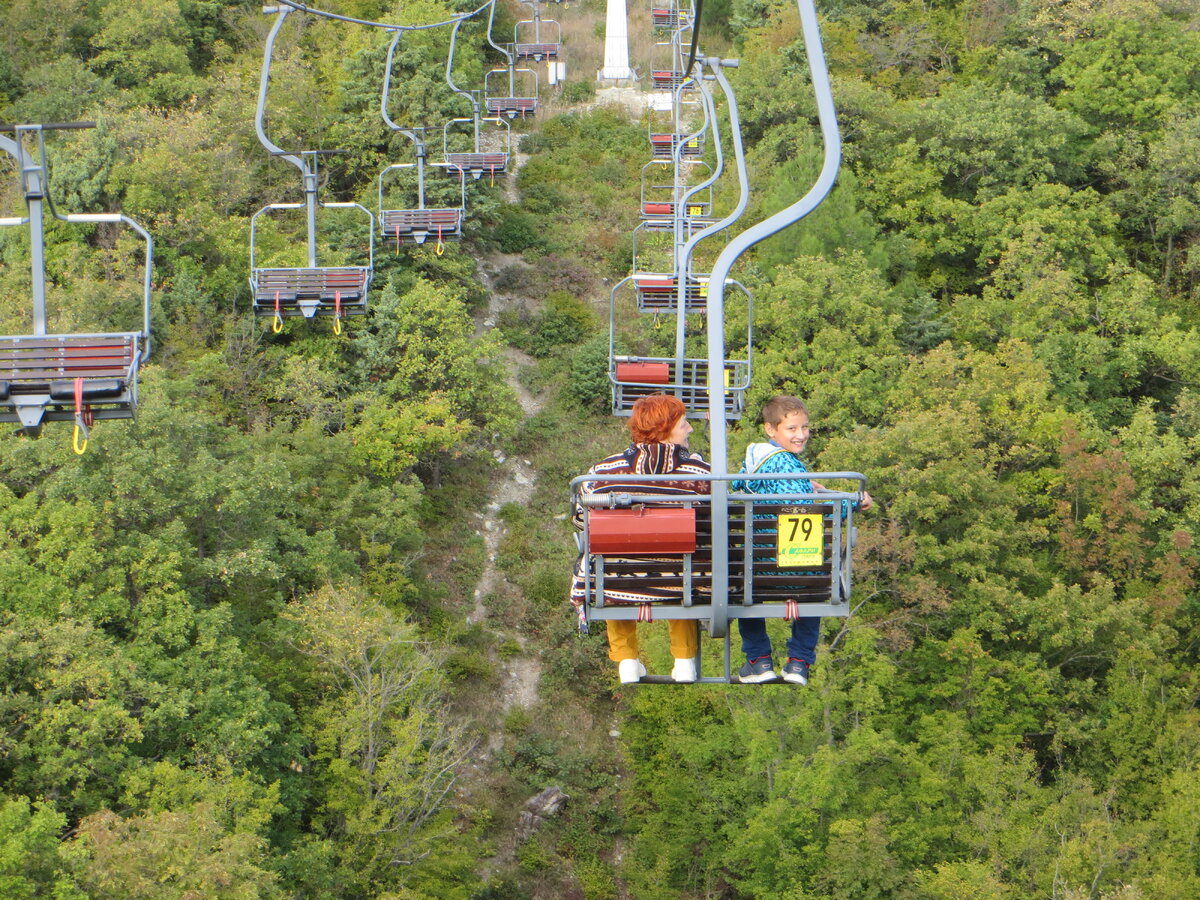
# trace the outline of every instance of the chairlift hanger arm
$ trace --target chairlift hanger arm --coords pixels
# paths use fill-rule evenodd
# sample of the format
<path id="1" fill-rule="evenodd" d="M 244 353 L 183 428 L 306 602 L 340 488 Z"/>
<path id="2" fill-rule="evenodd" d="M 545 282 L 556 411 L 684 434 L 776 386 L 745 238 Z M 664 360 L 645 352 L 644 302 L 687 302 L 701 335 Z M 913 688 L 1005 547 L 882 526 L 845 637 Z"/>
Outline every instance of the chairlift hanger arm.
<path id="1" fill-rule="evenodd" d="M 507 50 L 496 43 L 492 37 L 492 31 L 494 23 L 496 5 L 493 1 L 490 5 L 486 38 L 490 46 L 491 46 L 505 56 L 510 71 L 514 64 L 513 56 Z"/>
<path id="2" fill-rule="evenodd" d="M 423 137 L 418 135 L 416 129 L 407 129 L 394 122 L 389 115 L 388 108 L 390 93 L 392 68 L 396 49 L 406 29 L 396 29 L 388 48 L 381 97 L 381 114 L 385 123 L 391 130 L 403 134 L 411 139 L 416 146 L 418 158 L 425 155 L 425 149 Z"/>
<path id="3" fill-rule="evenodd" d="M 452 31 L 450 46 L 447 58 L 446 71 L 446 81 L 450 88 L 456 93 L 464 97 L 471 103 L 473 115 L 477 121 L 480 114 L 480 105 L 478 99 L 471 93 L 460 87 L 454 82 L 452 73 L 458 34 L 459 29 L 466 19 L 461 19 L 454 24 Z"/>

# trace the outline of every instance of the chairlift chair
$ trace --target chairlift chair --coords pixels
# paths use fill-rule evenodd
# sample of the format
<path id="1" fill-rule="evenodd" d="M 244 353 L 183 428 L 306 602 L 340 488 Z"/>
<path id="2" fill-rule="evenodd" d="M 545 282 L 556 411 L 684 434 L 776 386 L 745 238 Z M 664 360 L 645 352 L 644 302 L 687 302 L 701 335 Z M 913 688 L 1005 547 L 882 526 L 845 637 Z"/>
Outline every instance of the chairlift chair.
<path id="1" fill-rule="evenodd" d="M 856 540 L 853 509 L 861 499 L 867 479 L 858 472 L 777 475 L 714 474 L 706 478 L 693 475 L 585 475 L 572 480 L 572 508 L 582 529 L 578 535 L 582 614 L 586 622 L 611 621 L 691 620 L 724 642 L 723 670 L 698 680 L 711 683 L 736 683 L 731 657 L 729 621 L 744 618 L 789 619 L 801 616 L 846 617 L 851 613 L 852 553 Z M 744 492 L 742 482 L 766 479 L 820 481 L 826 489 L 767 495 Z M 638 494 L 639 482 L 659 488 L 682 482 L 709 481 L 710 493 L 665 496 L 662 491 Z M 712 489 L 719 484 L 727 505 L 724 514 L 714 510 Z M 722 516 L 722 553 L 716 553 L 713 520 Z M 673 683 L 668 677 L 644 676 L 644 683 Z M 649 602 L 644 598 L 657 595 L 665 599 Z"/>
<path id="2" fill-rule="evenodd" d="M 378 177 L 380 237 L 386 242 L 393 242 L 397 248 L 402 244 L 423 244 L 429 240 L 434 241 L 436 249 L 440 256 L 445 242 L 461 240 L 465 208 L 465 178 L 460 171 L 460 204 L 455 207 L 426 207 L 423 189 L 417 190 L 417 206 L 413 208 L 385 208 L 384 182 L 389 173 L 418 169 L 423 164 L 420 160 L 416 163 L 392 164 L 385 168 Z"/>
<path id="3" fill-rule="evenodd" d="M 702 157 L 704 146 L 704 141 L 702 136 L 679 133 L 662 133 L 651 130 L 649 137 L 652 149 L 653 157 L 656 161 L 668 162 L 674 159 L 676 148 L 682 145 L 681 157 L 685 160 L 697 160 Z"/>
<path id="4" fill-rule="evenodd" d="M 444 160 L 433 164 L 442 168 L 449 177 L 468 177 L 477 180 L 486 173 L 490 177 L 506 174 L 511 151 L 511 130 L 507 120 L 500 117 L 476 118 L 457 118 L 446 122 L 443 131 Z M 495 125 L 502 150 L 482 150 L 482 127 L 486 124 Z M 455 139 L 461 139 L 464 126 L 469 127 L 473 133 L 472 150 L 451 149 L 452 144 L 458 146 Z"/>
<path id="5" fill-rule="evenodd" d="M 539 62 L 543 60 L 558 60 L 561 48 L 561 27 L 556 20 L 542 18 L 538 0 L 533 0 L 532 6 L 533 12 L 532 19 L 518 21 L 514 26 L 513 53 L 518 60 L 533 60 Z M 547 34 L 543 34 L 543 26 L 554 26 Z M 523 29 L 531 40 L 521 41 Z M 531 25 L 533 34 L 528 34 Z"/>
<path id="6" fill-rule="evenodd" d="M 477 91 L 467 91 L 457 85 L 452 78 L 458 32 L 465 19 L 458 19 L 452 30 L 445 74 L 447 83 L 452 90 L 467 100 L 471 108 L 471 116 L 455 118 L 446 122 L 443 129 L 444 160 L 434 164 L 442 167 L 447 175 L 462 177 L 469 176 L 477 181 L 483 174 L 488 174 L 493 181 L 496 174 L 505 175 L 511 151 L 511 128 L 503 116 L 483 117 Z M 484 123 L 493 123 L 500 135 L 501 150 L 484 149 Z M 494 2 L 490 8 L 488 40 L 511 63 L 511 58 L 505 49 L 492 42 L 490 34 L 495 8 Z M 465 141 L 461 133 L 465 124 L 471 129 L 469 139 Z M 464 142 L 468 149 L 461 149 Z"/>
<path id="7" fill-rule="evenodd" d="M 466 204 L 465 175 L 459 172 L 459 205 L 455 207 L 431 207 L 427 205 L 425 174 L 427 151 L 423 128 L 404 128 L 393 121 L 388 112 L 392 67 L 395 51 L 403 32 L 397 30 L 389 46 L 381 98 L 381 113 L 386 124 L 394 131 L 405 135 L 413 142 L 416 162 L 412 163 L 399 163 L 387 166 L 378 177 L 378 205 L 381 236 L 384 241 L 393 240 L 397 248 L 403 243 L 423 244 L 430 239 L 435 240 L 436 252 L 441 255 L 446 241 L 456 241 L 461 239 Z M 398 173 L 412 169 L 416 176 L 416 208 L 390 208 L 385 205 L 385 180 L 390 173 Z"/>
<path id="8" fill-rule="evenodd" d="M 317 199 L 318 187 L 317 159 L 320 154 L 339 151 L 305 150 L 290 153 L 278 147 L 267 135 L 264 127 L 266 98 L 274 43 L 292 7 L 285 5 L 263 9 L 277 16 L 266 38 L 255 122 L 257 136 L 269 153 L 294 165 L 301 174 L 304 203 L 271 203 L 258 210 L 251 219 L 249 280 L 254 314 L 259 317 L 271 317 L 275 333 L 282 330 L 284 317 L 333 317 L 335 330 L 340 334 L 342 317 L 366 314 L 369 287 L 373 274 L 375 217 L 369 210 L 355 202 L 321 202 Z M 317 213 L 319 209 L 351 209 L 358 209 L 366 216 L 368 224 L 367 241 L 368 265 L 319 265 L 317 257 Z M 258 266 L 256 257 L 258 220 L 264 213 L 286 210 L 305 210 L 307 266 Z"/>
<path id="9" fill-rule="evenodd" d="M 684 234 L 690 234 L 715 222 L 712 212 L 712 185 L 708 184 L 697 191 L 688 190 L 688 185 L 677 183 L 655 182 L 662 170 L 661 164 L 652 161 L 643 167 L 642 174 L 640 213 L 643 226 L 650 231 L 674 231 L 678 223 Z M 705 163 L 698 163 L 706 169 L 710 169 Z M 675 215 L 678 206 L 680 215 Z"/>
<path id="10" fill-rule="evenodd" d="M 693 18 L 693 11 L 689 9 L 684 9 L 672 4 L 667 6 L 652 7 L 651 12 L 652 26 L 657 29 L 668 29 L 672 31 L 691 27 Z"/>
<path id="11" fill-rule="evenodd" d="M 492 116 L 506 116 L 511 119 L 519 116 L 523 119 L 526 115 L 535 113 L 538 107 L 538 84 L 537 73 L 527 68 L 516 68 L 514 64 L 507 67 L 494 69 L 485 74 L 484 98 L 486 111 Z M 518 95 L 518 81 L 527 89 L 523 95 Z"/>
<path id="12" fill-rule="evenodd" d="M 611 390 L 613 415 L 624 417 L 631 415 L 634 403 L 643 397 L 658 393 L 671 394 L 679 398 L 692 418 L 706 418 L 719 411 L 723 419 L 741 418 L 752 373 L 752 297 L 743 285 L 731 280 L 726 281 L 745 296 L 747 328 L 744 358 L 725 358 L 719 366 L 719 382 L 724 386 L 723 403 L 714 410 L 708 385 L 710 364 L 708 359 L 686 355 L 683 324 L 678 330 L 674 357 L 650 357 L 622 355 L 616 352 L 616 343 L 619 299 L 632 284 L 639 311 L 681 319 L 691 314 L 708 312 L 710 279 L 706 276 L 686 275 L 681 281 L 678 273 L 637 272 L 614 285 L 610 301 L 609 381 Z"/>
<path id="13" fill-rule="evenodd" d="M 733 683 L 728 619 L 849 615 L 853 542 L 853 507 L 861 500 L 866 480 L 860 473 L 805 473 L 783 478 L 829 481 L 844 479 L 857 482 L 858 489 L 762 495 L 742 492 L 731 482 L 781 478 L 777 475 L 728 474 L 726 415 L 709 415 L 711 476 L 619 475 L 611 479 L 660 485 L 676 481 L 709 481 L 709 492 L 665 499 L 661 490 L 638 496 L 635 485 L 605 491 L 596 486 L 600 476 L 584 475 L 572 481 L 572 508 L 583 524 L 579 540 L 584 625 L 591 620 L 691 619 L 706 625 L 710 636 L 724 639 L 723 674 L 698 678 L 700 682 Z M 676 298 L 673 309 L 677 325 L 675 360 L 615 355 L 616 297 L 624 282 L 614 287 L 610 313 L 610 371 L 616 415 L 628 415 L 635 394 L 687 392 L 696 405 L 706 404 L 710 413 L 739 403 L 736 386 L 749 384 L 750 366 L 730 368 L 725 336 L 725 295 L 731 267 L 747 249 L 803 218 L 819 205 L 833 187 L 840 159 L 840 140 L 813 0 L 797 0 L 824 148 L 823 166 L 811 188 L 797 202 L 738 234 L 722 250 L 708 274 L 710 288 L 706 306 L 707 358 L 695 361 L 683 354 L 690 253 L 696 243 L 739 218 L 747 203 L 747 181 L 736 99 L 722 69 L 737 62 L 704 58 L 726 95 L 741 192 L 737 207 L 722 222 L 700 232 L 675 251 Z M 679 599 L 663 604 L 621 602 L 622 596 L 645 596 L 644 588 L 667 589 Z M 747 358 L 753 345 L 753 309 L 748 309 Z M 664 677 L 646 676 L 642 682 L 674 683 Z M 692 535 L 684 533 L 687 517 L 694 523 Z M 665 548 L 662 539 L 668 533 L 674 545 Z"/>
<path id="14" fill-rule="evenodd" d="M 0 126 L 0 132 L 15 133 L 15 139 L 0 135 L 0 147 L 18 162 L 20 186 L 27 204 L 27 216 L 0 218 L 0 227 L 29 227 L 33 294 L 32 334 L 0 336 L 0 421 L 19 423 L 24 433 L 36 437 L 45 421 L 74 421 L 73 448 L 80 454 L 86 449 L 90 425 L 97 419 L 125 419 L 134 417 L 137 405 L 138 372 L 150 353 L 150 299 L 153 264 L 153 240 L 141 225 L 120 213 L 82 214 L 59 214 L 50 203 L 51 213 L 62 222 L 85 224 L 123 224 L 133 229 L 145 242 L 144 271 L 142 290 L 142 328 L 136 331 L 53 334 L 47 329 L 44 253 L 44 208 L 48 175 L 44 139 L 45 130 L 92 128 L 94 123 L 61 123 L 40 125 Z M 31 154 L 25 144 L 36 142 L 37 154 Z"/>
<path id="15" fill-rule="evenodd" d="M 324 266 L 315 264 L 306 266 L 258 266 L 256 259 L 258 217 L 270 211 L 305 209 L 305 203 L 276 203 L 267 205 L 254 214 L 251 221 L 251 269 L 250 282 L 255 316 L 275 319 L 275 331 L 281 330 L 282 319 L 292 317 L 332 317 L 339 323 L 342 317 L 363 315 L 367 312 L 368 290 L 373 276 L 373 239 L 368 239 L 369 265 Z M 374 234 L 374 218 L 370 211 L 356 203 L 319 203 L 321 209 L 358 208 L 370 219 L 370 235 Z"/>

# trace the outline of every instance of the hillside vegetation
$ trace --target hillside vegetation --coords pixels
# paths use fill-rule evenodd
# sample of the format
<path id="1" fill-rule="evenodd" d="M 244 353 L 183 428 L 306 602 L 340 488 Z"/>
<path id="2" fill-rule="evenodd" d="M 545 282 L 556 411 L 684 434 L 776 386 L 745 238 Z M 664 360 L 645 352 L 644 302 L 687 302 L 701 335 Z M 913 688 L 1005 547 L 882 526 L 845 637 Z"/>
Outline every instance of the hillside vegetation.
<path id="1" fill-rule="evenodd" d="M 252 127 L 267 17 L 249 0 L 10 0 L 0 41 L 0 123 L 95 120 L 95 129 L 48 135 L 51 197 L 63 212 L 123 211 L 154 234 L 153 357 L 142 373 L 137 420 L 98 423 L 86 455 L 72 453 L 68 427 L 48 425 L 40 440 L 0 435 L 0 897 L 233 898 L 883 900 L 1181 900 L 1200 896 L 1200 609 L 1193 538 L 1200 526 L 1200 9 L 1185 0 L 844 0 L 818 4 L 845 148 L 839 186 L 814 216 L 756 249 L 732 274 L 754 291 L 754 378 L 748 408 L 785 391 L 809 400 L 818 468 L 866 472 L 877 508 L 861 516 L 853 618 L 828 621 L 810 686 L 647 688 L 619 692 L 601 637 L 578 638 L 566 595 L 573 550 L 566 507 L 568 479 L 622 445 L 622 427 L 607 414 L 607 290 L 628 272 L 647 125 L 591 96 L 603 3 L 557 6 L 573 77 L 536 121 L 514 124 L 514 146 L 527 156 L 513 195 L 485 177 L 468 185 L 467 241 L 444 249 L 377 247 L 371 314 L 335 336 L 327 323 L 290 320 L 278 336 L 250 315 L 249 220 L 262 205 L 300 199 L 297 171 L 263 152 Z M 387 37 L 372 29 L 294 13 L 278 41 L 267 119 L 280 147 L 347 151 L 321 157 L 322 198 L 377 206 L 377 173 L 413 151 L 378 115 Z M 796 10 L 784 0 L 709 0 L 701 42 L 733 56 L 757 221 L 805 192 L 822 159 Z M 46 246 L 51 331 L 137 328 L 142 249 L 121 230 L 51 222 Z M 445 28 L 406 35 L 396 58 L 391 115 L 440 146 L 442 122 L 467 111 L 445 84 Z M 23 228 L 0 227 L 0 335 L 30 333 L 29 239 Z M 440 21 L 471 3 L 330 0 L 340 15 L 407 23 Z M 498 457 L 527 458 L 538 478 L 529 500 L 489 509 Z M 358 221 L 330 214 L 320 233 L 324 259 L 361 264 L 368 242 Z M 303 223 L 280 217 L 259 234 L 259 259 L 286 264 L 302 253 Z M 491 66 L 481 21 L 460 34 L 454 79 L 475 86 Z M 571 799 L 532 833 L 515 831 L 525 799 L 554 784 Z M 537 700 L 527 705 L 499 703 L 518 656 L 538 660 Z M 618 342 L 635 353 L 663 347 L 670 329 L 622 314 Z M 0 218 L 23 213 L 15 165 L 0 159 Z M 488 324 L 479 259 L 502 260 L 488 286 L 514 300 Z M 544 408 L 526 415 L 508 381 L 513 357 Z M 731 432 L 732 465 L 759 430 L 749 417 Z M 664 627 L 648 629 L 652 670 L 668 666 Z M 473 596 L 486 565 L 507 577 L 504 590 Z M 480 517 L 496 518 L 505 537 L 489 560 Z M 527 13 L 498 12 L 498 36 Z"/>

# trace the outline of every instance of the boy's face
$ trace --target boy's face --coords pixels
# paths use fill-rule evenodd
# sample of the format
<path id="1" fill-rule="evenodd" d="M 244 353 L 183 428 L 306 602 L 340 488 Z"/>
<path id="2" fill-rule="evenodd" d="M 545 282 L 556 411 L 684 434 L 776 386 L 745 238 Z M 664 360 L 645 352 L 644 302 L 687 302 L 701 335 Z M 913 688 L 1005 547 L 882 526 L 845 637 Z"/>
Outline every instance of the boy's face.
<path id="1" fill-rule="evenodd" d="M 790 412 L 777 424 L 765 423 L 765 430 L 769 438 L 785 450 L 798 454 L 804 450 L 811 433 L 808 416 L 802 412 Z"/>

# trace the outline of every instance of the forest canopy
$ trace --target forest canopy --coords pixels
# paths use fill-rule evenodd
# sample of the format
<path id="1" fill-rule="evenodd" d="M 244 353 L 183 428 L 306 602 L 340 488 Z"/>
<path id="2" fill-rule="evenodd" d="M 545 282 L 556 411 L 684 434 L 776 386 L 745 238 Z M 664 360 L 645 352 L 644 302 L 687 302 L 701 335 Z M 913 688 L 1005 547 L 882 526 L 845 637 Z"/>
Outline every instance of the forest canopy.
<path id="1" fill-rule="evenodd" d="M 99 424 L 84 456 L 53 426 L 39 440 L 0 435 L 0 893 L 6 897 L 725 898 L 1176 900 L 1200 895 L 1200 603 L 1195 578 L 1200 502 L 1200 11 L 1174 0 L 842 0 L 818 4 L 844 148 L 837 189 L 805 223 L 759 246 L 734 272 L 754 292 L 754 372 L 747 409 L 785 391 L 806 398 L 814 423 L 813 468 L 866 472 L 878 507 L 861 517 L 853 618 L 828 621 L 809 687 L 646 689 L 616 695 L 601 639 L 578 639 L 566 598 L 572 554 L 565 485 L 624 439 L 607 412 L 607 290 L 629 272 L 648 123 L 596 97 L 583 61 L 546 112 L 513 128 L 523 167 L 510 186 L 470 181 L 465 242 L 442 249 L 377 246 L 370 313 L 340 334 L 300 319 L 274 335 L 250 314 L 249 231 L 256 210 L 300 196 L 296 170 L 264 152 L 252 125 L 267 16 L 247 0 L 11 0 L 0 40 L 0 124 L 93 120 L 97 127 L 48 136 L 51 198 L 66 212 L 124 211 L 153 233 L 152 358 L 142 373 L 137 419 Z M 296 14 L 279 36 L 266 117 L 280 146 L 320 149 L 324 199 L 377 206 L 380 170 L 414 151 L 378 114 L 387 38 L 368 28 Z M 796 9 L 782 0 L 731 0 L 706 9 L 701 38 L 731 57 L 751 173 L 750 221 L 793 202 L 821 167 L 819 137 Z M 50 222 L 45 241 L 51 331 L 129 328 L 138 313 L 141 247 L 115 228 Z M 406 36 L 394 60 L 391 118 L 435 130 L 464 109 L 446 82 L 446 29 Z M 30 246 L 24 228 L 0 227 L 0 334 L 30 333 Z M 461 3 L 340 0 L 340 15 L 409 23 L 439 21 L 470 10 Z M 586 0 L 544 11 L 566 21 L 564 53 L 594 54 L 605 6 Z M 320 230 L 320 253 L 340 264 L 363 264 L 369 248 L 360 225 L 331 214 Z M 457 48 L 454 80 L 479 85 L 495 58 L 475 19 Z M 561 817 L 514 839 L 522 803 L 551 783 L 572 797 Z M 525 459 L 536 481 L 526 502 L 489 502 L 498 459 Z M 522 657 L 536 658 L 542 677 L 531 707 L 489 707 Z M 278 261 L 300 251 L 304 223 L 283 217 L 263 226 L 256 252 Z M 670 338 L 644 319 L 619 323 L 618 345 L 646 355 Z M 15 166 L 0 160 L 0 219 L 24 213 Z M 731 460 L 761 433 L 750 415 L 732 428 Z M 496 566 L 510 587 L 475 597 L 485 567 Z M 498 33 L 529 14 L 517 3 L 497 13 Z M 521 301 L 497 316 L 488 301 L 500 294 Z M 503 535 L 497 550 L 484 544 L 485 521 Z M 539 395 L 541 411 L 523 410 L 521 390 Z M 733 205 L 728 178 L 714 202 Z"/>

